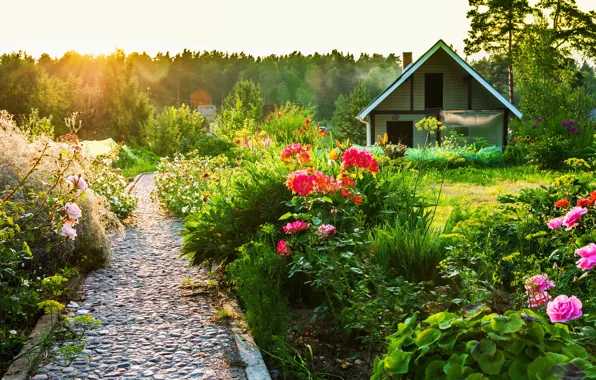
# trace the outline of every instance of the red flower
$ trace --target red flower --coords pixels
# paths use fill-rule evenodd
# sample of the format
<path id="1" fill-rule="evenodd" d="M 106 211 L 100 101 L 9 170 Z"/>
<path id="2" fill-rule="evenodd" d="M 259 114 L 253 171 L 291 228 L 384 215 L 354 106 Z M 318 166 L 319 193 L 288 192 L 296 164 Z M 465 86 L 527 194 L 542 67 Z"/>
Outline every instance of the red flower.
<path id="1" fill-rule="evenodd" d="M 587 207 L 591 206 L 594 202 L 589 199 L 580 199 L 582 198 L 578 199 L 577 206 L 580 207 Z"/>
<path id="2" fill-rule="evenodd" d="M 564 199 L 557 201 L 554 203 L 557 208 L 565 207 L 569 205 L 569 201 L 565 199 Z"/>
<path id="3" fill-rule="evenodd" d="M 288 246 L 287 247 L 287 242 L 284 240 L 280 240 L 277 245 L 277 252 L 281 255 L 289 255 L 291 252 Z"/>
<path id="4" fill-rule="evenodd" d="M 290 144 L 283 149 L 281 153 L 280 158 L 282 162 L 288 162 L 294 158 L 295 158 L 302 164 L 307 163 L 311 161 L 311 157 L 309 152 L 307 151 L 311 149 L 311 145 L 307 145 L 303 147 L 301 144 L 297 144 L 293 143 L 294 144 Z"/>
<path id="5" fill-rule="evenodd" d="M 353 201 L 355 205 L 360 205 L 362 202 L 363 201 L 363 197 L 359 195 L 352 197 L 352 201 Z"/>

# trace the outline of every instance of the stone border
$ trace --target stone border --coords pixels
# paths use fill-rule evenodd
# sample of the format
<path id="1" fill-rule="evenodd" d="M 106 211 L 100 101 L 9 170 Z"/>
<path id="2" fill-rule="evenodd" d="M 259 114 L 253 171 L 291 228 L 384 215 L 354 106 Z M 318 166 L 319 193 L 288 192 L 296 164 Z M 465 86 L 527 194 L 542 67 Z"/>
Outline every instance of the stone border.
<path id="1" fill-rule="evenodd" d="M 2 380 L 27 380 L 30 374 L 36 367 L 45 351 L 43 348 L 43 341 L 46 335 L 51 332 L 58 320 L 58 313 L 43 314 L 36 324 L 18 355 L 18 359 L 11 364 L 8 369 Z"/>
<path id="2" fill-rule="evenodd" d="M 136 185 L 142 176 L 143 176 L 150 173 L 151 172 L 147 173 L 143 173 L 137 174 L 137 176 L 129 183 L 128 183 L 123 192 L 126 195 L 128 195 Z"/>
<path id="3" fill-rule="evenodd" d="M 223 299 L 223 307 L 233 310 L 234 316 L 230 323 L 231 327 L 241 360 L 245 365 L 245 372 L 248 380 L 271 380 L 270 375 L 262 356 L 261 352 L 249 332 L 246 323 L 244 319 L 244 315 L 238 303 L 236 297 L 232 294 L 220 292 L 217 295 Z"/>

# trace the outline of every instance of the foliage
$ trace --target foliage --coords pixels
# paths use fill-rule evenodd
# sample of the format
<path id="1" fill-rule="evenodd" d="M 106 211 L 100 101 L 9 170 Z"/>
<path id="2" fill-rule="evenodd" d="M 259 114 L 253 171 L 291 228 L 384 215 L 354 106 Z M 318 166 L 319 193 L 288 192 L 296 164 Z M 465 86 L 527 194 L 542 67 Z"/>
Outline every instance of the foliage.
<path id="1" fill-rule="evenodd" d="M 442 378 L 452 378 L 481 379 L 488 377 L 502 379 L 529 379 L 566 378 L 570 376 L 587 377 L 594 377 L 596 368 L 593 357 L 582 347 L 572 341 L 567 325 L 558 323 L 551 325 L 541 316 L 530 310 L 510 311 L 502 315 L 491 313 L 488 308 L 477 307 L 468 309 L 462 316 L 448 312 L 443 312 L 432 315 L 422 322 L 416 325 L 416 315 L 399 324 L 397 332 L 389 337 L 390 341 L 388 352 L 383 358 L 376 358 L 372 379 L 407 378 L 427 379 Z"/>
<path id="2" fill-rule="evenodd" d="M 594 142 L 594 132 L 595 122 L 589 118 L 590 113 L 596 105 L 596 98 L 586 92 L 584 88 L 575 84 L 575 72 L 558 53 L 553 52 L 544 31 L 536 30 L 532 33 L 527 32 L 523 42 L 523 52 L 516 63 L 518 69 L 520 81 L 519 87 L 521 96 L 520 108 L 527 116 L 525 120 L 513 123 L 512 127 L 515 133 L 515 144 L 521 146 L 527 153 L 528 158 L 534 163 L 545 168 L 559 168 L 565 159 L 572 157 L 582 157 Z"/>
<path id="3" fill-rule="evenodd" d="M 136 206 L 138 198 L 124 194 L 128 183 L 126 179 L 121 173 L 122 169 L 113 169 L 114 162 L 118 161 L 119 150 L 115 150 L 106 155 L 99 156 L 92 160 L 90 164 L 90 172 L 89 185 L 97 194 L 105 197 L 109 203 L 111 211 L 115 213 L 120 219 L 125 219 L 130 215 Z"/>
<path id="4" fill-rule="evenodd" d="M 287 311 L 287 297 L 284 293 L 284 289 L 287 282 L 287 270 L 284 258 L 273 249 L 273 240 L 267 239 L 261 239 L 247 243 L 238 249 L 238 259 L 228 266 L 228 275 L 243 304 L 246 311 L 245 318 L 251 329 L 252 334 L 262 347 L 269 349 L 276 336 L 285 336 L 289 315 Z M 271 233 L 274 226 L 266 224 L 261 228 L 262 234 Z"/>
<path id="5" fill-rule="evenodd" d="M 281 144 L 289 144 L 295 142 L 303 144 L 313 144 L 319 140 L 320 131 L 312 121 L 315 111 L 311 108 L 305 108 L 297 105 L 287 104 L 278 108 L 266 118 L 261 128 L 273 140 Z"/>
<path id="6" fill-rule="evenodd" d="M 133 178 L 137 175 L 143 173 L 151 172 L 155 171 L 160 159 L 155 153 L 141 148 L 131 148 L 126 145 L 121 145 L 118 154 L 117 160 L 114 161 L 112 165 L 116 168 L 122 170 L 122 175 L 126 178 Z"/>
<path id="7" fill-rule="evenodd" d="M 336 101 L 335 106 L 336 108 L 332 119 L 332 123 L 334 127 L 333 132 L 341 139 L 349 139 L 358 144 L 366 144 L 366 129 L 365 124 L 359 121 L 356 117 L 373 99 L 362 81 L 360 81 L 348 96 L 340 95 Z"/>
<path id="8" fill-rule="evenodd" d="M 160 156 L 164 156 L 171 155 L 175 153 L 186 153 L 194 148 L 197 143 L 207 131 L 204 118 L 196 111 L 190 109 L 187 105 L 183 104 L 180 108 L 171 107 L 167 107 L 149 123 L 146 126 L 142 131 L 144 144 L 148 149 Z"/>
<path id="9" fill-rule="evenodd" d="M 216 134 L 221 137 L 226 137 L 231 138 L 236 131 L 244 128 L 254 132 L 257 122 L 261 120 L 263 116 L 263 100 L 261 96 L 260 86 L 251 81 L 240 81 L 235 84 L 230 93 L 224 100 L 224 104 L 222 108 L 218 113 L 216 121 Z"/>

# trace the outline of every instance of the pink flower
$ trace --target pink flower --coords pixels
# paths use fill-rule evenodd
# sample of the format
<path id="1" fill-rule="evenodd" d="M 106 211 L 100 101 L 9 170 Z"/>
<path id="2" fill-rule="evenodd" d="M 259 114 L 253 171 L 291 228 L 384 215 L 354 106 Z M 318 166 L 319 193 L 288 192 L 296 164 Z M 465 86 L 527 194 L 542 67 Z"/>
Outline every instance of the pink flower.
<path id="1" fill-rule="evenodd" d="M 67 223 L 64 223 L 61 230 L 63 234 L 67 236 L 72 240 L 74 240 L 77 235 L 77 233 L 76 231 L 69 222 L 65 222 Z"/>
<path id="2" fill-rule="evenodd" d="M 281 153 L 280 158 L 282 162 L 288 162 L 294 158 L 296 158 L 300 164 L 307 163 L 311 161 L 311 154 L 307 151 L 311 149 L 310 145 L 301 146 L 301 144 L 293 143 L 288 145 L 283 149 Z"/>
<path id="3" fill-rule="evenodd" d="M 77 186 L 80 190 L 84 190 L 88 188 L 88 184 L 86 182 L 82 177 L 83 176 L 72 176 L 72 175 L 67 177 L 67 182 L 71 183 L 72 185 Z"/>
<path id="4" fill-rule="evenodd" d="M 336 228 L 332 225 L 326 224 L 319 226 L 318 230 L 321 234 L 321 236 L 325 238 L 335 234 L 336 232 Z"/>
<path id="5" fill-rule="evenodd" d="M 534 293 L 527 293 L 528 299 L 528 307 L 531 308 L 537 308 L 542 305 L 546 304 L 547 302 L 551 301 L 551 299 L 550 295 L 546 292 L 536 292 Z"/>
<path id="6" fill-rule="evenodd" d="M 74 203 L 66 203 L 65 208 L 67 214 L 69 219 L 74 220 L 75 220 L 79 219 L 82 215 L 81 209 Z"/>
<path id="7" fill-rule="evenodd" d="M 577 267 L 584 270 L 589 270 L 593 269 L 596 265 L 596 244 L 592 243 L 576 250 L 575 254 L 581 257 L 577 262 Z"/>
<path id="8" fill-rule="evenodd" d="M 582 315 L 582 303 L 578 298 L 574 296 L 568 297 L 565 295 L 558 295 L 552 302 L 548 302 L 547 309 L 547 314 L 549 315 L 551 322 L 564 322 L 578 318 Z"/>
<path id="9" fill-rule="evenodd" d="M 566 230 L 570 230 L 578 225 L 577 221 L 585 214 L 588 212 L 588 209 L 580 207 L 574 207 L 565 215 L 563 223 L 564 226 L 565 224 Z"/>
<path id="10" fill-rule="evenodd" d="M 284 240 L 280 240 L 277 245 L 277 252 L 281 255 L 289 255 L 291 252 L 288 246 L 287 247 L 287 242 Z"/>
<path id="11" fill-rule="evenodd" d="M 297 220 L 297 221 L 291 223 L 285 224 L 287 225 L 283 227 L 284 232 L 287 234 L 295 234 L 305 230 L 311 225 L 301 220 Z"/>
<path id="12" fill-rule="evenodd" d="M 557 229 L 562 226 L 565 218 L 563 217 L 559 217 L 561 218 L 555 218 L 548 221 L 547 224 L 550 229 Z"/>
<path id="13" fill-rule="evenodd" d="M 539 292 L 541 293 L 545 291 L 550 288 L 554 288 L 554 283 L 547 278 L 549 277 L 545 274 L 537 275 L 530 278 L 526 279 L 525 284 L 526 291 L 529 293 Z"/>

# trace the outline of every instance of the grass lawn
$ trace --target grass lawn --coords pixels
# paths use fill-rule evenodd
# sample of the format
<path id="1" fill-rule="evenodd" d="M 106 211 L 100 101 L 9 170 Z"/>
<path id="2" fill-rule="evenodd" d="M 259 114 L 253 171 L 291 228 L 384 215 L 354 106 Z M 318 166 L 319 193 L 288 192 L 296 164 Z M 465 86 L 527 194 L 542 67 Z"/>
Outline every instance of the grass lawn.
<path id="1" fill-rule="evenodd" d="M 434 225 L 438 228 L 442 228 L 449 217 L 454 208 L 471 209 L 484 204 L 498 204 L 498 197 L 507 194 L 518 194 L 522 189 L 536 187 L 549 184 L 556 178 L 568 172 L 564 171 L 541 171 L 529 166 L 516 166 L 518 167 L 495 168 L 476 168 L 470 167 L 432 171 L 424 180 L 425 185 L 430 191 L 429 195 L 435 200 L 440 192 Z"/>

